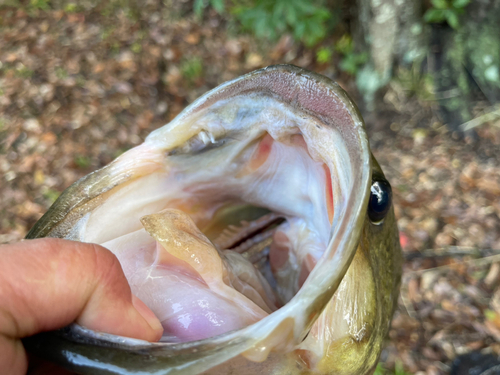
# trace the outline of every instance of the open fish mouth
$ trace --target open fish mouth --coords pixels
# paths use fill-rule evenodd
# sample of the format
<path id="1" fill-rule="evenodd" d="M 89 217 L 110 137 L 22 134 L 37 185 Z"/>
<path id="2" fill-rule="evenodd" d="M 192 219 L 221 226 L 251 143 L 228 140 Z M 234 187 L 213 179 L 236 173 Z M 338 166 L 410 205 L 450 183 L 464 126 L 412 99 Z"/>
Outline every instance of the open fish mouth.
<path id="1" fill-rule="evenodd" d="M 288 65 L 265 68 L 217 87 L 184 110 L 174 121 L 150 134 L 143 144 L 129 151 L 109 165 L 70 186 L 29 233 L 28 238 L 49 236 L 101 244 L 117 255 L 134 294 L 153 311 L 165 327 L 161 343 L 151 343 L 95 332 L 74 325 L 55 333 L 41 335 L 28 341 L 26 346 L 80 373 L 156 373 L 160 374 L 229 373 L 237 368 L 239 373 L 367 373 L 374 368 L 391 319 L 400 279 L 399 246 L 390 201 L 383 201 L 391 191 L 370 152 L 361 116 L 352 102 L 338 85 L 322 76 Z"/>

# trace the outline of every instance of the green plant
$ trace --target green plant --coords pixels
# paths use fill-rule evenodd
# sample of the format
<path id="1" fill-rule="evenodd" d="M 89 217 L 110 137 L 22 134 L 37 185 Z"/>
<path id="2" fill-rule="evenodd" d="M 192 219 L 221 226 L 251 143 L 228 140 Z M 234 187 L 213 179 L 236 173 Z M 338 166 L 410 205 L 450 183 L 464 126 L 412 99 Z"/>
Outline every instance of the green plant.
<path id="1" fill-rule="evenodd" d="M 21 65 L 16 68 L 15 71 L 15 76 L 20 78 L 27 79 L 31 78 L 33 76 L 34 72 L 34 71 L 21 64 Z"/>
<path id="2" fill-rule="evenodd" d="M 426 74 L 421 72 L 421 63 L 415 62 L 410 69 L 403 68 L 399 68 L 395 79 L 400 85 L 402 89 L 406 92 L 406 96 L 410 97 L 413 96 L 420 100 L 427 101 L 435 99 L 434 90 L 434 82 L 431 74 Z"/>
<path id="3" fill-rule="evenodd" d="M 105 41 L 112 36 L 116 28 L 116 26 L 112 25 L 113 26 L 109 26 L 105 27 L 103 31 L 101 32 L 100 37 L 102 41 Z"/>
<path id="4" fill-rule="evenodd" d="M 465 8 L 470 2 L 470 0 L 431 0 L 433 7 L 427 10 L 424 16 L 424 20 L 429 23 L 440 23 L 447 22 L 449 26 L 454 29 L 458 29 L 460 25 L 459 20 L 459 15 L 464 13 Z"/>
<path id="5" fill-rule="evenodd" d="M 224 0 L 195 0 L 193 5 L 193 9 L 196 16 L 200 18 L 202 17 L 204 9 L 210 5 L 213 8 L 220 14 L 224 14 L 225 8 Z"/>
<path id="6" fill-rule="evenodd" d="M 401 362 L 396 362 L 394 372 L 388 370 L 384 367 L 382 363 L 378 364 L 374 373 L 374 375 L 411 375 L 411 374 L 405 371 Z"/>
<path id="7" fill-rule="evenodd" d="M 55 74 L 58 79 L 66 79 L 68 77 L 68 73 L 64 68 L 60 67 L 56 67 L 55 70 Z"/>
<path id="8" fill-rule="evenodd" d="M 352 75 L 356 75 L 360 67 L 368 61 L 368 53 L 365 52 L 361 53 L 356 53 L 354 47 L 354 43 L 350 35 L 344 34 L 339 40 L 336 45 L 336 49 L 343 57 L 340 63 L 340 69 Z"/>
<path id="9" fill-rule="evenodd" d="M 332 19 L 332 14 L 323 4 L 323 0 L 313 0 L 309 1 L 301 0 L 254 0 L 242 5 L 237 5 L 231 11 L 242 25 L 244 29 L 251 31 L 256 37 L 275 40 L 282 34 L 286 32 L 291 32 L 295 39 L 303 41 L 309 47 L 314 45 L 325 37 L 327 32 L 328 21 Z"/>
<path id="10" fill-rule="evenodd" d="M 123 147 L 116 150 L 112 153 L 112 158 L 115 159 L 127 151 L 130 148 L 124 147 Z"/>
<path id="11" fill-rule="evenodd" d="M 110 53 L 114 56 L 118 55 L 120 51 L 121 47 L 120 43 L 117 40 L 110 45 Z"/>
<path id="12" fill-rule="evenodd" d="M 51 204 L 55 202 L 60 195 L 61 193 L 58 191 L 48 187 L 42 190 L 42 196 Z"/>
<path id="13" fill-rule="evenodd" d="M 332 50 L 326 47 L 321 47 L 316 53 L 316 58 L 317 62 L 322 63 L 327 63 L 331 62 L 332 56 L 333 55 Z"/>
<path id="14" fill-rule="evenodd" d="M 77 155 L 76 157 L 75 155 L 74 161 L 75 163 L 79 168 L 84 169 L 88 168 L 91 164 L 90 158 L 86 156 L 82 155 Z"/>
<path id="15" fill-rule="evenodd" d="M 141 44 L 137 42 L 136 42 L 132 44 L 131 47 L 132 52 L 137 54 L 141 52 L 142 48 Z"/>
<path id="16" fill-rule="evenodd" d="M 181 72 L 184 78 L 191 83 L 201 77 L 203 72 L 203 65 L 201 60 L 197 57 L 193 57 L 183 61 L 181 64 Z"/>
<path id="17" fill-rule="evenodd" d="M 382 364 L 380 362 L 377 366 L 375 371 L 373 375 L 385 375 L 386 371 Z"/>
<path id="18" fill-rule="evenodd" d="M 109 0 L 105 1 L 98 1 L 100 14 L 105 17 L 112 17 L 121 12 L 129 19 L 133 21 L 138 21 L 140 17 L 140 1 L 130 0 Z"/>
<path id="19" fill-rule="evenodd" d="M 29 4 L 29 8 L 35 10 L 37 9 L 46 11 L 50 9 L 50 1 L 48 0 L 30 0 Z"/>
<path id="20" fill-rule="evenodd" d="M 64 6 L 64 11 L 67 13 L 76 13 L 82 10 L 80 8 L 76 3 L 69 3 Z"/>
<path id="21" fill-rule="evenodd" d="M 79 74 L 80 75 L 77 75 L 75 80 L 77 85 L 80 87 L 84 87 L 86 82 L 86 80 L 84 76 Z"/>

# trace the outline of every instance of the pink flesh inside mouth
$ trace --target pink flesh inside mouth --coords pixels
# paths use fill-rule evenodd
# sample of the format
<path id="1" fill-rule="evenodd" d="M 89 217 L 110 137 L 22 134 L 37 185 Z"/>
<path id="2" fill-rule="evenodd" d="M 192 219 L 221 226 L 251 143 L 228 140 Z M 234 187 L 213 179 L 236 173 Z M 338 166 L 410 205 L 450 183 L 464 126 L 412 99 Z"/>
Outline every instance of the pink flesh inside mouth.
<path id="1" fill-rule="evenodd" d="M 304 137 L 298 130 L 275 138 L 267 131 L 234 152 L 230 140 L 225 147 L 231 156 L 219 156 L 223 152 L 216 148 L 200 153 L 173 153 L 159 170 L 130 182 L 110 194 L 102 205 L 82 220 L 80 229 L 84 241 L 99 243 L 116 254 L 123 268 L 133 293 L 145 303 L 161 321 L 164 328 L 163 342 L 183 342 L 204 339 L 248 326 L 271 314 L 292 298 L 307 278 L 326 248 L 334 214 L 332 174 L 328 165 L 317 157 L 313 158 Z M 118 223 L 111 230 L 105 226 L 107 222 Z"/>

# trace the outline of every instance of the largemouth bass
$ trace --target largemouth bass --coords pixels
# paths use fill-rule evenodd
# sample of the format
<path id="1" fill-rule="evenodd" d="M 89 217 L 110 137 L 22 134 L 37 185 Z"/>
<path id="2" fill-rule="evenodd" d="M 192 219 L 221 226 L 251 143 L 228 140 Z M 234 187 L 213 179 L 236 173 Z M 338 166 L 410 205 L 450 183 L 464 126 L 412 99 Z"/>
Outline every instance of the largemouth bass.
<path id="1" fill-rule="evenodd" d="M 158 316 L 165 330 L 161 342 L 153 343 L 92 331 L 77 325 L 25 339 L 26 348 L 81 374 L 368 374 L 374 371 L 395 309 L 401 276 L 401 249 L 391 201 L 391 188 L 370 151 L 364 123 L 354 103 L 337 84 L 325 77 L 287 64 L 264 68 L 223 84 L 199 98 L 167 125 L 152 132 L 142 145 L 128 151 L 107 166 L 84 177 L 67 189 L 32 229 L 26 238 L 56 237 L 101 244 L 117 255 L 133 292 Z"/>

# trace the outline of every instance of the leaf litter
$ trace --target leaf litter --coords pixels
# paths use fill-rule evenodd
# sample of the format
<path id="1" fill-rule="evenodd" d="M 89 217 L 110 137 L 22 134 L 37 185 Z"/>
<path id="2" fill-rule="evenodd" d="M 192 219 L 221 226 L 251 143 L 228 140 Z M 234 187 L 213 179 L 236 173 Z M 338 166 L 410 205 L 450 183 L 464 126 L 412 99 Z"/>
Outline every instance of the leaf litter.
<path id="1" fill-rule="evenodd" d="M 9 7 L 0 8 L 0 167 L 2 182 L 0 186 L 0 243 L 19 242 L 64 189 L 77 179 L 106 164 L 128 149 L 140 143 L 148 133 L 173 119 L 186 105 L 211 88 L 256 68 L 278 63 L 289 63 L 320 72 L 339 82 L 355 99 L 359 98 L 352 78 L 331 64 L 314 62 L 315 51 L 296 44 L 288 34 L 273 44 L 259 43 L 247 35 L 234 35 L 228 22 L 214 11 L 205 12 L 203 20 L 185 12 L 182 1 L 167 7 L 160 0 L 149 0 L 143 8 L 108 9 L 103 6 L 85 9 L 67 7 L 63 10 L 27 10 Z M 401 298 L 381 361 L 384 368 L 419 374 L 446 374 L 457 355 L 476 350 L 500 355 L 500 123 L 498 116 L 481 117 L 473 133 L 454 133 L 439 121 L 435 103 L 408 96 L 397 85 L 390 85 L 375 106 L 375 111 L 365 114 L 372 149 L 393 187 L 395 207 L 405 259 Z M 478 116 L 485 112 L 478 106 Z"/>

